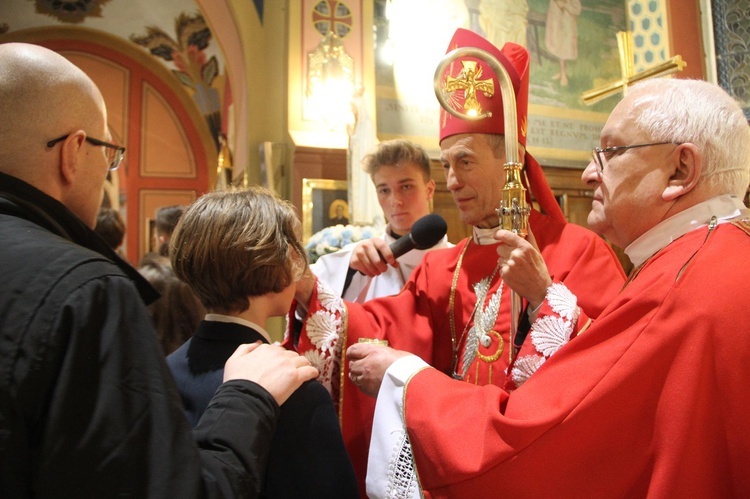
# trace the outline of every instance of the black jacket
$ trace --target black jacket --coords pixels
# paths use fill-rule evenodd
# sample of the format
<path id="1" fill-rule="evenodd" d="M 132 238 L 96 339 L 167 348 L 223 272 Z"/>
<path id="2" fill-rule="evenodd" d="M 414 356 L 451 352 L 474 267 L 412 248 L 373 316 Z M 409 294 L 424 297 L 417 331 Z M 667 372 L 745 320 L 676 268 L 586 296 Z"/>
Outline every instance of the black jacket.
<path id="1" fill-rule="evenodd" d="M 310 380 L 296 390 L 282 406 L 278 425 L 272 441 L 266 474 L 261 496 L 269 498 L 342 499 L 358 497 L 358 488 L 353 468 L 344 445 L 340 427 L 330 394 L 318 381 Z M 267 342 L 259 332 L 240 324 L 211 321 L 202 321 L 193 337 L 166 358 L 175 378 L 189 421 L 195 425 L 206 409 L 213 393 L 222 382 L 225 362 L 240 344 L 258 341 Z"/>
<path id="2" fill-rule="evenodd" d="M 280 409 L 268 392 L 250 381 L 232 381 L 221 386 L 210 407 L 192 433 L 184 416 L 176 387 L 163 358 L 142 298 L 156 298 L 153 289 L 62 204 L 20 180 L 0 173 L 0 497 L 238 497 L 252 497 L 259 494 L 265 461 Z"/>

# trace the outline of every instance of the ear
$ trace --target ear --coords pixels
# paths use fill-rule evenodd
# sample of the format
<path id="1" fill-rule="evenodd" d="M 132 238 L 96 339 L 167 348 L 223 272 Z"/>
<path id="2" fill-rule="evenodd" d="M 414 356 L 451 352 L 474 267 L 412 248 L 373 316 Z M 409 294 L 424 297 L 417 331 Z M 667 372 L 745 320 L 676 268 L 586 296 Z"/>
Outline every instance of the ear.
<path id="1" fill-rule="evenodd" d="M 672 201 L 692 191 L 696 186 L 700 179 L 702 171 L 702 155 L 699 149 L 693 143 L 685 143 L 678 146 L 674 153 L 674 168 L 668 182 L 668 184 L 662 194 L 663 201 Z"/>
<path id="2" fill-rule="evenodd" d="M 60 171 L 61 177 L 66 184 L 71 184 L 74 180 L 76 174 L 79 170 L 80 164 L 80 155 L 85 144 L 86 133 L 81 129 L 69 135 L 62 143 L 60 155 L 61 159 L 60 164 Z"/>
<path id="3" fill-rule="evenodd" d="M 427 197 L 430 202 L 433 198 L 436 187 L 435 182 L 432 178 L 426 183 L 427 189 Z"/>

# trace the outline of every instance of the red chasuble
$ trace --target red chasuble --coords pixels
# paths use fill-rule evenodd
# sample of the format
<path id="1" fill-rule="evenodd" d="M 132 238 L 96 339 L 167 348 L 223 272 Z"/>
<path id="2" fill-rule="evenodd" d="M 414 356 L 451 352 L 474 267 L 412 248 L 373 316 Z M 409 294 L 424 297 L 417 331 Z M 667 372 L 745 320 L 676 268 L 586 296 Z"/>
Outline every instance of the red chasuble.
<path id="1" fill-rule="evenodd" d="M 476 285 L 493 274 L 498 259 L 497 244 L 481 246 L 466 239 L 453 248 L 428 252 L 399 295 L 369 301 L 365 305 L 345 303 L 319 285 L 313 295 L 297 348 L 321 370 L 321 382 L 329 388 L 339 405 L 343 435 L 363 491 L 375 399 L 361 393 L 348 377 L 348 363 L 342 358 L 347 347 L 362 338 L 388 339 L 389 346 L 414 353 L 443 373 L 462 370 L 466 340 L 475 321 Z M 615 297 L 622 287 L 625 278 L 619 262 L 609 246 L 592 232 L 574 224 L 563 224 L 535 211 L 530 216 L 530 226 L 554 281 L 563 283 L 578 296 L 578 304 L 589 317 L 595 318 Z M 483 319 L 491 321 L 484 343 L 478 342 L 474 359 L 467 363 L 465 380 L 470 384 L 503 386 L 506 380 L 505 372 L 509 362 L 510 292 L 496 273 L 490 283 L 479 313 Z M 461 262 L 455 286 L 452 286 L 459 258 Z M 293 348 L 288 336 L 284 345 Z"/>
<path id="2" fill-rule="evenodd" d="M 434 497 L 750 497 L 750 398 L 747 393 L 750 380 L 750 315 L 747 302 L 750 268 L 745 262 L 750 251 L 750 225 L 720 224 L 709 236 L 706 227 L 684 235 L 651 258 L 590 328 L 549 358 L 520 388 L 509 394 L 494 385 L 481 387 L 455 381 L 434 368 L 416 374 L 406 386 L 404 414 L 421 485 Z M 545 304 L 539 318 L 551 311 Z"/>

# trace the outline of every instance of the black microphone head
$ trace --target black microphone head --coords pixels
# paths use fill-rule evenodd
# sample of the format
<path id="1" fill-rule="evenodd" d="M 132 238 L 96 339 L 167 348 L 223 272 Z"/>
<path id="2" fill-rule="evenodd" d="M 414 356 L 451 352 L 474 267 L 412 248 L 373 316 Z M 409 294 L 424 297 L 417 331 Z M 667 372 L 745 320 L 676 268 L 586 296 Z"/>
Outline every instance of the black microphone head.
<path id="1" fill-rule="evenodd" d="M 416 249 L 426 249 L 430 248 L 439 242 L 444 237 L 447 232 L 447 223 L 441 216 L 433 213 L 425 216 L 416 221 L 412 226 L 410 234 Z"/>

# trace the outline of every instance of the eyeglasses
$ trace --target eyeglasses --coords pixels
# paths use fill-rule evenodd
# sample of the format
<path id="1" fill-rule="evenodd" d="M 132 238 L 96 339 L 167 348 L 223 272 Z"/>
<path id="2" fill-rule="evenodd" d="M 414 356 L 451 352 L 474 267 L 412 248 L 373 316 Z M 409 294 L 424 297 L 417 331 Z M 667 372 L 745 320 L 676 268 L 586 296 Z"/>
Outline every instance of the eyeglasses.
<path id="1" fill-rule="evenodd" d="M 109 164 L 108 171 L 114 171 L 118 169 L 122 161 L 126 150 L 125 147 L 119 146 L 86 136 L 85 140 L 90 143 L 96 146 L 102 146 L 106 148 L 107 158 Z M 47 142 L 47 147 L 53 147 L 58 143 L 68 138 L 70 134 L 65 135 Z"/>
<path id="2" fill-rule="evenodd" d="M 605 164 L 613 155 L 612 153 L 623 150 L 657 145 L 672 144 L 679 145 L 683 143 L 677 142 L 666 141 L 664 142 L 651 143 L 623 146 L 615 146 L 602 149 L 596 146 L 592 151 L 592 155 L 597 166 L 597 171 L 600 178 L 603 173 Z"/>

